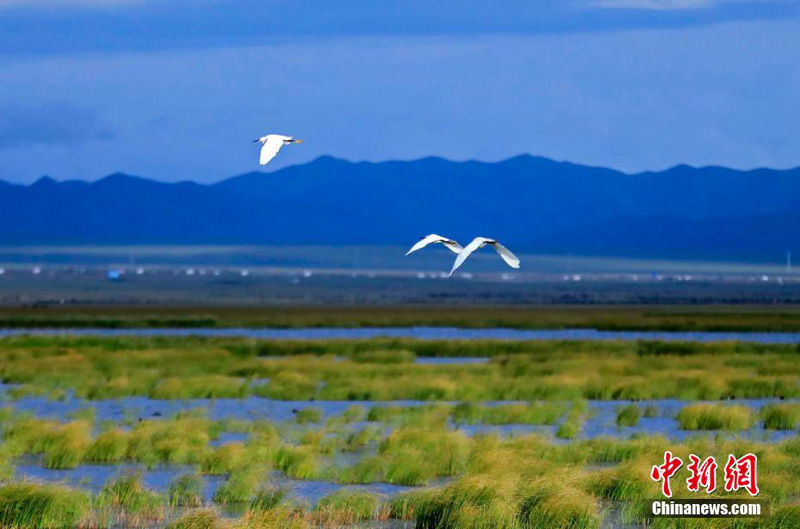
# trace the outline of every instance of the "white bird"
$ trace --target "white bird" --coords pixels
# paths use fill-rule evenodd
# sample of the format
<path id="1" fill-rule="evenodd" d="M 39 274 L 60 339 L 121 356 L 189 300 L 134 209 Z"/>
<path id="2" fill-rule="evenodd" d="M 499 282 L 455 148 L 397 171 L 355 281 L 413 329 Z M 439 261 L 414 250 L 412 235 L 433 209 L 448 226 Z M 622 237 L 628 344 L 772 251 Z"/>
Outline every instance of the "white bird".
<path id="1" fill-rule="evenodd" d="M 302 140 L 298 139 L 293 139 L 293 137 L 275 134 L 269 134 L 252 141 L 255 143 L 259 141 L 262 145 L 260 153 L 260 165 L 265 165 L 276 156 L 283 145 L 294 143 L 302 143 Z"/>
<path id="2" fill-rule="evenodd" d="M 453 252 L 457 254 L 463 250 L 462 246 L 454 240 L 435 234 L 430 234 L 430 235 L 423 237 L 405 254 L 406 256 L 416 251 L 421 249 L 430 244 L 435 243 L 440 243 L 444 245 Z"/>
<path id="3" fill-rule="evenodd" d="M 520 260 L 509 250 L 496 240 L 483 237 L 475 237 L 464 249 L 460 251 L 449 274 L 450 277 L 464 262 L 473 252 L 487 245 L 492 245 L 504 261 L 512 268 L 519 268 L 520 264 Z"/>

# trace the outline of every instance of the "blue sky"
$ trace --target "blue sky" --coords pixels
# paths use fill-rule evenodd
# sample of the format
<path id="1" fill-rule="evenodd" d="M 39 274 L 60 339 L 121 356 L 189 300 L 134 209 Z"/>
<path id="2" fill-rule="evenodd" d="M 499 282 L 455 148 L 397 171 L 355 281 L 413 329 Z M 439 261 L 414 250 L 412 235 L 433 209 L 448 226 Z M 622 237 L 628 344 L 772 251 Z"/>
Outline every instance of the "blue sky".
<path id="1" fill-rule="evenodd" d="M 257 168 L 257 147 L 249 141 L 269 131 L 302 137 L 306 143 L 285 149 L 269 168 L 304 162 L 323 154 L 358 160 L 412 159 L 433 154 L 455 159 L 500 160 L 523 152 L 634 171 L 665 168 L 675 164 L 790 167 L 800 165 L 800 3 L 790 0 L 550 0 L 493 2 L 462 0 L 458 2 L 295 1 L 137 0 L 0 0 L 0 179 L 29 183 L 45 173 L 59 179 L 95 179 L 117 170 L 169 181 L 187 179 L 209 182 Z"/>

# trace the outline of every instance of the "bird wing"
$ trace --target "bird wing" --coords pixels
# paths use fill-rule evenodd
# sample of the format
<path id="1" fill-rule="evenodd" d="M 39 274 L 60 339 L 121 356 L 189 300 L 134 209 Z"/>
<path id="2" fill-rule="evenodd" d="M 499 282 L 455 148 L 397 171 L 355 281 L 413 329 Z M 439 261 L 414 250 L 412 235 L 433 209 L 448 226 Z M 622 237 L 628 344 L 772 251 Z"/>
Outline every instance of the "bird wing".
<path id="1" fill-rule="evenodd" d="M 431 234 L 424 237 L 413 246 L 405 255 L 408 255 L 423 248 L 428 245 L 434 243 L 441 243 L 443 244 L 456 253 L 461 252 L 461 246 L 455 241 L 435 234 Z"/>
<path id="2" fill-rule="evenodd" d="M 448 276 L 451 276 L 464 262 L 472 253 L 492 240 L 482 237 L 476 237 L 465 247 L 458 254 L 451 270 Z"/>
<path id="3" fill-rule="evenodd" d="M 459 243 L 454 240 L 452 240 L 448 239 L 441 242 L 449 249 L 453 252 L 457 254 L 461 252 L 463 248 Z"/>
<path id="4" fill-rule="evenodd" d="M 275 135 L 269 135 L 263 145 L 260 152 L 260 165 L 265 165 L 276 156 L 283 145 L 283 141 L 282 137 Z"/>
<path id="5" fill-rule="evenodd" d="M 500 243 L 495 241 L 496 242 L 491 243 L 497 252 L 506 263 L 511 267 L 516 269 L 520 267 L 520 261 L 513 253 Z"/>

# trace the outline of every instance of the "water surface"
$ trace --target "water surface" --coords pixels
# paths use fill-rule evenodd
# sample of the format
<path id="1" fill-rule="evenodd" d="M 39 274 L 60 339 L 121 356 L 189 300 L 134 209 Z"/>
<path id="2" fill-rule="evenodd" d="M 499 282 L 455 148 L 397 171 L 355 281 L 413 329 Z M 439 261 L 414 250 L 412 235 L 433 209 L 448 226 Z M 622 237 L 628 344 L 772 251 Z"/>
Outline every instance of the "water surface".
<path id="1" fill-rule="evenodd" d="M 386 337 L 391 338 L 411 338 L 425 340 L 569 340 L 577 341 L 644 340 L 684 341 L 697 342 L 736 341 L 767 344 L 800 344 L 800 333 L 761 332 L 651 331 L 604 331 L 593 329 L 573 329 L 541 330 L 500 328 L 468 329 L 449 327 L 366 327 L 362 328 L 306 328 L 286 329 L 264 328 L 209 328 L 179 329 L 175 328 L 143 329 L 0 329 L 0 337 L 27 335 L 66 336 L 179 336 L 234 337 L 292 340 L 363 339 Z"/>

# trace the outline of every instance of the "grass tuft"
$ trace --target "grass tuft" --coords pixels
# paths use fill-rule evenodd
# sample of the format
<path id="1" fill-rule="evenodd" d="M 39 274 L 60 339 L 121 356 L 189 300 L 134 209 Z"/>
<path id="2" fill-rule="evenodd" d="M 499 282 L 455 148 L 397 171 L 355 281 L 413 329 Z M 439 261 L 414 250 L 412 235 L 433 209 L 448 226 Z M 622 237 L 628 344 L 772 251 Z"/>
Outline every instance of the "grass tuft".
<path id="1" fill-rule="evenodd" d="M 699 404 L 690 404 L 681 409 L 677 416 L 679 427 L 684 430 L 746 430 L 753 426 L 755 421 L 753 412 L 747 406 L 731 405 Z"/>
<path id="2" fill-rule="evenodd" d="M 28 482 L 19 482 L 0 486 L 0 527 L 12 529 L 70 529 L 80 526 L 87 520 L 90 510 L 90 500 L 88 494 L 82 491 L 73 490 L 59 485 L 47 485 Z"/>

